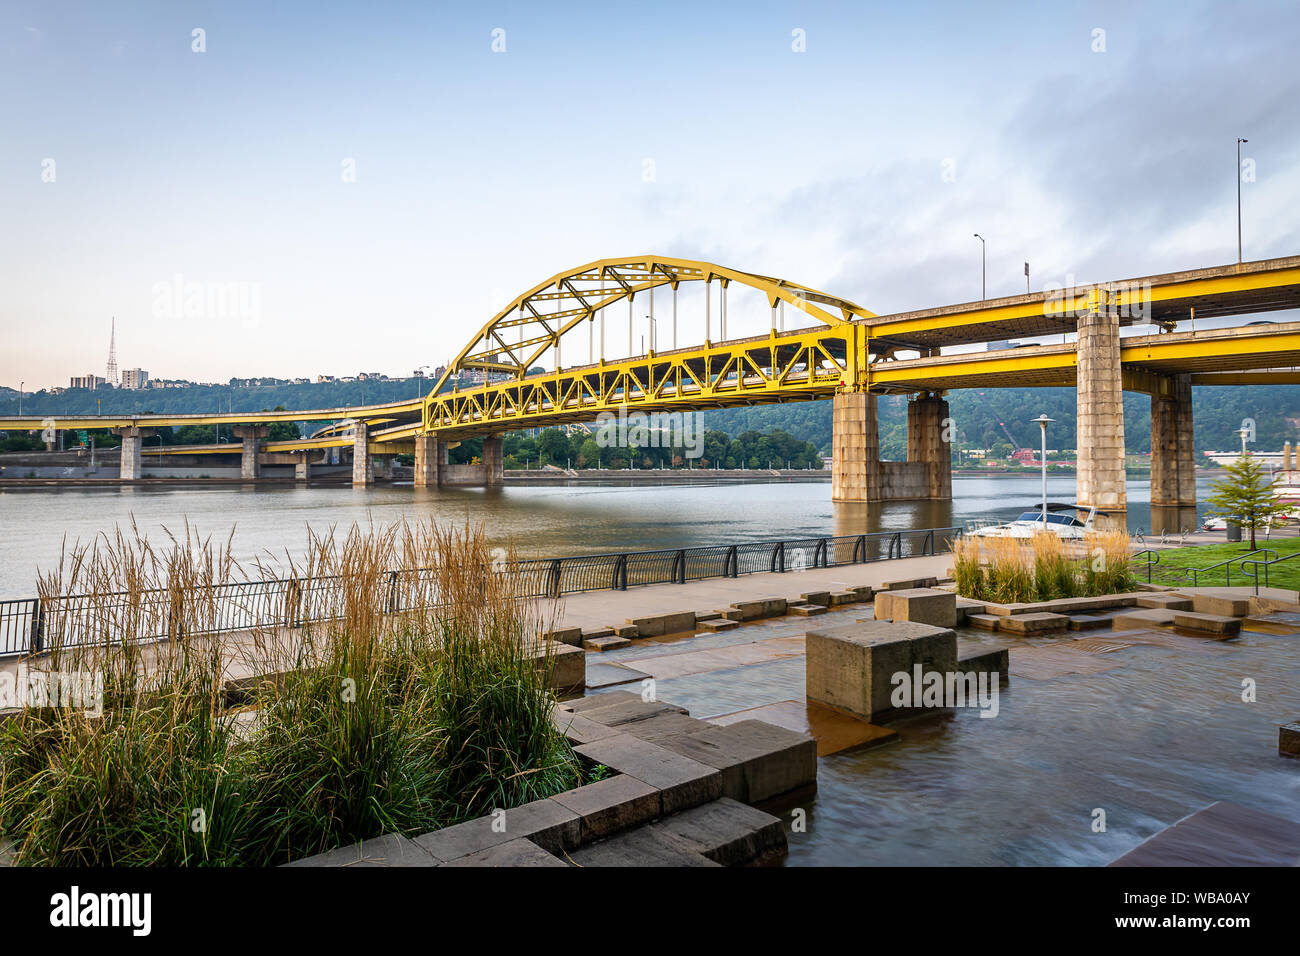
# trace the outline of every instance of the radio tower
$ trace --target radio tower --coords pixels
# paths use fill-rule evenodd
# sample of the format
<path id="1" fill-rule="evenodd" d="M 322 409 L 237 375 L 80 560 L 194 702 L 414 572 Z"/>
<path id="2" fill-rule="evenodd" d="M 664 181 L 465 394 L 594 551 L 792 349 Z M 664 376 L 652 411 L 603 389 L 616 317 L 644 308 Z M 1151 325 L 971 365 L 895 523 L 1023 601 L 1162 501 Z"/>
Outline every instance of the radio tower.
<path id="1" fill-rule="evenodd" d="M 109 385 L 117 388 L 118 382 L 118 369 L 115 350 L 115 317 L 113 317 L 111 326 L 110 345 L 106 370 L 106 380 Z"/>

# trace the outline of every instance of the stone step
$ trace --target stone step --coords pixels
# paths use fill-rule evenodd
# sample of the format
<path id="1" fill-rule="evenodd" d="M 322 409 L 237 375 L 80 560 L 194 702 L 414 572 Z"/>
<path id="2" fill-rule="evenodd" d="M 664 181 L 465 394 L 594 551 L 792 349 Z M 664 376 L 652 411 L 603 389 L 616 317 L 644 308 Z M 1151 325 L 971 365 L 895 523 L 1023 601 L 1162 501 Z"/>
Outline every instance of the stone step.
<path id="1" fill-rule="evenodd" d="M 617 649 L 631 645 L 631 641 L 626 638 L 614 636 L 606 636 L 584 639 L 583 646 L 588 650 L 600 652 Z"/>
<path id="2" fill-rule="evenodd" d="M 694 807 L 722 796 L 722 775 L 719 770 L 683 756 L 656 743 L 644 741 L 625 733 L 580 746 L 574 751 L 582 756 L 649 784 L 659 792 L 660 813 L 667 814 Z"/>
<path id="3" fill-rule="evenodd" d="M 852 590 L 830 592 L 830 605 L 834 607 L 856 603 L 862 600 L 857 592 Z"/>
<path id="4" fill-rule="evenodd" d="M 947 628 L 955 627 L 957 623 L 956 594 L 931 587 L 907 589 L 891 589 L 876 595 L 874 603 L 874 617 L 878 620 L 905 621 Z"/>
<path id="5" fill-rule="evenodd" d="M 927 588 L 934 588 L 938 582 L 938 577 L 922 577 L 924 578 L 904 579 L 884 582 L 880 588 L 885 591 L 909 590 Z"/>
<path id="6" fill-rule="evenodd" d="M 998 615 L 979 613 L 968 613 L 966 619 L 968 625 L 986 630 L 996 630 L 999 622 L 1003 617 Z"/>
<path id="7" fill-rule="evenodd" d="M 693 610 L 664 613 L 631 619 L 627 619 L 627 624 L 637 627 L 637 636 L 642 637 L 660 636 L 695 631 L 696 616 Z"/>
<path id="8" fill-rule="evenodd" d="M 1192 597 L 1194 612 L 1224 616 L 1245 617 L 1250 613 L 1250 594 L 1226 589 L 1207 589 L 1194 592 Z"/>
<path id="9" fill-rule="evenodd" d="M 787 851 L 786 836 L 779 818 L 724 796 L 718 800 L 672 816 L 651 825 L 649 829 L 670 834 L 695 848 L 698 853 L 721 866 L 739 866 L 772 862 L 784 856 Z"/>
<path id="10" fill-rule="evenodd" d="M 794 604 L 788 606 L 788 612 L 793 615 L 802 616 L 814 616 L 826 613 L 828 609 L 825 605 L 817 604 L 805 603 L 803 604 Z"/>
<path id="11" fill-rule="evenodd" d="M 830 604 L 831 594 L 829 590 L 824 591 L 807 592 L 800 595 L 799 601 L 792 603 L 813 604 L 828 607 Z"/>
<path id="12" fill-rule="evenodd" d="M 997 626 L 998 631 L 1013 633 L 1021 635 L 1042 634 L 1067 630 L 1069 620 L 1067 616 L 1053 613 L 1043 612 L 1006 616 L 999 618 Z"/>
<path id="13" fill-rule="evenodd" d="M 611 637 L 616 636 L 612 627 L 604 627 L 588 630 L 584 630 L 581 632 L 583 640 Z"/>
<path id="14" fill-rule="evenodd" d="M 1152 608 L 1139 610 L 1123 611 L 1117 614 L 1111 619 L 1113 630 L 1129 630 L 1171 626 L 1174 620 L 1174 612 L 1165 609 Z"/>
<path id="15" fill-rule="evenodd" d="M 709 621 L 716 621 L 722 617 L 721 612 L 715 610 L 713 611 L 699 611 L 695 612 L 695 616 L 697 624 Z"/>
<path id="16" fill-rule="evenodd" d="M 1111 624 L 1111 618 L 1079 614 L 1069 616 L 1068 629 L 1075 631 L 1082 631 L 1109 628 Z"/>
<path id="17" fill-rule="evenodd" d="M 1222 638 L 1237 636 L 1241 629 L 1242 619 L 1233 616 L 1189 611 L 1173 611 L 1173 625 L 1177 628 L 1194 631 Z"/>
<path id="18" fill-rule="evenodd" d="M 1139 595 L 1136 599 L 1136 606 L 1143 608 L 1163 608 L 1168 610 L 1191 611 L 1194 604 L 1193 599 L 1184 595 L 1173 592 L 1163 592 L 1161 593 L 1151 593 Z"/>
<path id="19" fill-rule="evenodd" d="M 720 618 L 716 620 L 708 620 L 702 621 L 699 625 L 699 629 L 706 632 L 718 632 L 732 629 L 740 626 L 739 620 L 732 620 L 724 618 Z"/>
<path id="20" fill-rule="evenodd" d="M 586 867 L 715 867 L 720 866 L 700 852 L 697 845 L 664 830 L 644 827 L 582 848 L 570 855 L 575 865 Z"/>
<path id="21" fill-rule="evenodd" d="M 817 744 L 813 737 L 759 720 L 748 719 L 720 725 L 711 724 L 688 734 L 662 738 L 657 742 L 662 746 L 692 760 L 716 769 L 721 773 L 722 795 L 748 803 L 759 803 L 815 784 L 817 769 Z"/>

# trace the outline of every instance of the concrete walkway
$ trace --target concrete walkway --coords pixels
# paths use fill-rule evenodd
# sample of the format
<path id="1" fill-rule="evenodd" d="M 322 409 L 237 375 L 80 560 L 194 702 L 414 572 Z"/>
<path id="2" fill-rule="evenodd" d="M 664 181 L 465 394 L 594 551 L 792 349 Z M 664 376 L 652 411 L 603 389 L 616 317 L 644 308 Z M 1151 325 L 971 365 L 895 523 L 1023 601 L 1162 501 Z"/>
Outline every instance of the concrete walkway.
<path id="1" fill-rule="evenodd" d="M 952 554 L 944 554 L 780 573 L 755 573 L 732 578 L 714 578 L 682 584 L 663 584 L 632 587 L 625 591 L 605 590 L 566 595 L 557 609 L 556 627 L 579 627 L 588 630 L 624 624 L 627 620 L 675 611 L 693 610 L 699 612 L 719 610 L 737 602 L 770 597 L 797 598 L 802 593 L 823 590 L 845 590 L 852 586 L 869 585 L 877 588 L 886 581 L 932 576 L 945 578 L 952 565 Z"/>

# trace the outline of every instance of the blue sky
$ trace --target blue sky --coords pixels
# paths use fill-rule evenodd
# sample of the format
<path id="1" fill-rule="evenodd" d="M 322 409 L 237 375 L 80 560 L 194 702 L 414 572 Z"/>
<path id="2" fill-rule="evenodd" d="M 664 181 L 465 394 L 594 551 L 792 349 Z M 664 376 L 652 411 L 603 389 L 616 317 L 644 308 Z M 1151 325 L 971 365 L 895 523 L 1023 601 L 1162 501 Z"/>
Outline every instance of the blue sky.
<path id="1" fill-rule="evenodd" d="M 1034 284 L 1111 279 L 1228 262 L 1235 258 L 1235 137 L 1246 136 L 1257 179 L 1243 186 L 1247 259 L 1300 253 L 1299 73 L 1291 46 L 1300 29 L 1296 4 L 530 4 L 82 3 L 5 1 L 0 18 L 0 384 L 53 385 L 104 366 L 110 316 L 117 316 L 119 364 L 159 376 L 221 381 L 242 375 L 402 374 L 447 360 L 503 304 L 551 274 L 596 258 L 650 253 L 706 259 L 839 293 L 883 313 L 979 297 L 979 231 L 987 238 L 989 295 L 1021 292 L 1028 259 Z M 257 310 L 204 306 L 192 315 L 162 296 L 178 278 L 203 290 L 239 288 Z M 732 330 L 766 318 L 740 304 Z M 505 52 L 493 52 L 493 29 L 505 30 Z M 203 29 L 206 52 L 193 52 L 193 29 Z M 794 30 L 806 36 L 806 52 L 791 49 Z"/>

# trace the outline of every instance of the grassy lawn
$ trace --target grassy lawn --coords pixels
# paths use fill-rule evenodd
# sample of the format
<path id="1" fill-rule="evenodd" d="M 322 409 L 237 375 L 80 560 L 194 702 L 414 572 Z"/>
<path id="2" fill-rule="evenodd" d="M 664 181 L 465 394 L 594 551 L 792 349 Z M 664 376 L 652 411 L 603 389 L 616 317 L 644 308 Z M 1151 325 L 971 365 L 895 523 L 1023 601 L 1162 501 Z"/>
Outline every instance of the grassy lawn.
<path id="1" fill-rule="evenodd" d="M 1239 559 L 1250 553 L 1249 543 L 1244 542 L 1159 550 L 1159 564 L 1153 568 L 1152 580 L 1156 583 L 1175 585 L 1192 585 L 1192 576 L 1186 569 L 1208 567 L 1233 558 L 1230 583 L 1235 586 L 1253 584 L 1250 566 L 1244 574 Z M 1269 570 L 1269 586 L 1300 589 L 1300 557 L 1277 565 Z M 1269 548 L 1281 557 L 1300 552 L 1300 538 L 1290 537 L 1267 540 L 1260 536 L 1257 540 L 1258 548 Z M 1197 583 L 1208 586 L 1229 584 L 1227 568 L 1219 568 L 1211 572 L 1197 576 Z M 1140 581 L 1145 579 L 1145 556 L 1135 560 L 1133 571 Z M 1272 555 L 1256 555 L 1259 559 L 1271 559 Z M 1264 585 L 1263 570 L 1260 569 L 1260 586 Z"/>

